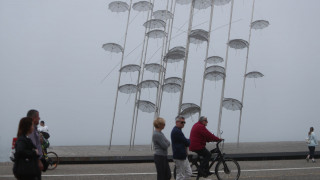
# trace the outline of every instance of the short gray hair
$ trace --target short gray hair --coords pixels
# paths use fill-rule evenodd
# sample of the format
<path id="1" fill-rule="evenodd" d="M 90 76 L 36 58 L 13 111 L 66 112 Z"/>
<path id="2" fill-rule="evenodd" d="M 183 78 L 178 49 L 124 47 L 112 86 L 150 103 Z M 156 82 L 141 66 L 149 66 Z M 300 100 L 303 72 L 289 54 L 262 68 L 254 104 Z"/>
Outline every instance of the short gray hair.
<path id="1" fill-rule="evenodd" d="M 206 119 L 207 121 L 207 117 L 205 116 L 201 116 L 199 119 L 200 122 L 205 120 Z"/>
<path id="2" fill-rule="evenodd" d="M 179 121 L 181 119 L 185 119 L 182 115 L 178 115 L 175 119 L 175 121 Z"/>

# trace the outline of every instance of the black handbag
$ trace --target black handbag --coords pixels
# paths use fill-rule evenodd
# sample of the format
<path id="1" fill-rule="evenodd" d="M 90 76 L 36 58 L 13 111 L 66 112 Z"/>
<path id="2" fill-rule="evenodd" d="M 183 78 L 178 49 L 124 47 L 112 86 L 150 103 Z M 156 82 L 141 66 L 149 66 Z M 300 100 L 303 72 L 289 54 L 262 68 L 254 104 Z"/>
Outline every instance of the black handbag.
<path id="1" fill-rule="evenodd" d="M 20 159 L 16 159 L 16 160 L 13 167 L 13 174 L 18 178 L 30 178 L 39 176 L 41 172 L 40 171 L 38 164 L 38 159 L 36 158 L 18 158 Z"/>

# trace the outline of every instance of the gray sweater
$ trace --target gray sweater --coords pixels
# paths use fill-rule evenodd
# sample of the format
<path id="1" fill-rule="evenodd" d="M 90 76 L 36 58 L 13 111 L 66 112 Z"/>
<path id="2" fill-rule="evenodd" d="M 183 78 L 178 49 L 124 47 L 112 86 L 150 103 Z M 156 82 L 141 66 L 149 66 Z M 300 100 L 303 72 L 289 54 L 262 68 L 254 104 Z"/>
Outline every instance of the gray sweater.
<path id="1" fill-rule="evenodd" d="M 154 154 L 156 155 L 167 156 L 168 154 L 168 150 L 167 152 L 169 145 L 170 147 L 170 143 L 167 139 L 162 132 L 154 131 L 153 134 L 152 140 L 153 140 L 155 152 Z"/>

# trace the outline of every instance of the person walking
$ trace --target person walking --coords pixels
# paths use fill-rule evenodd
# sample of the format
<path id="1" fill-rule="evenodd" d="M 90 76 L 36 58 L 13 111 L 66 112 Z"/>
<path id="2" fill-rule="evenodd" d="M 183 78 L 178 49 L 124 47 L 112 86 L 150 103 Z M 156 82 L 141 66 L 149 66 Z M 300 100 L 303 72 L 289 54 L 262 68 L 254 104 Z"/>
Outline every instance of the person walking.
<path id="1" fill-rule="evenodd" d="M 182 127 L 183 129 L 186 122 L 185 123 L 185 118 L 182 116 L 178 116 L 175 118 L 176 124 L 176 126 L 172 129 L 171 134 L 172 149 L 173 155 L 173 159 L 175 163 L 176 169 L 176 180 L 186 180 L 190 178 L 192 174 L 192 172 L 188 159 L 188 148 L 190 144 L 190 140 L 185 137 L 183 132 L 182 131 Z"/>
<path id="2" fill-rule="evenodd" d="M 170 143 L 167 139 L 162 132 L 165 126 L 165 121 L 163 118 L 159 117 L 158 118 L 154 120 L 153 124 L 155 129 L 153 133 L 152 139 L 154 146 L 154 152 L 155 150 L 154 157 L 154 161 L 156 166 L 157 174 L 157 180 L 170 180 L 171 178 L 171 171 L 169 165 L 168 158 L 167 160 L 168 150 L 169 145 L 170 147 Z"/>
<path id="3" fill-rule="evenodd" d="M 27 112 L 27 117 L 32 118 L 33 122 L 33 130 L 31 134 L 29 136 L 32 141 L 33 145 L 34 144 L 38 151 L 39 157 L 38 164 L 40 171 L 40 172 L 44 170 L 43 162 L 45 162 L 46 161 L 42 158 L 43 154 L 40 139 L 39 133 L 37 129 L 37 124 L 38 126 L 40 118 L 39 113 L 40 112 L 34 109 L 32 109 Z M 41 180 L 41 172 L 38 178 L 40 180 Z"/>
<path id="4" fill-rule="evenodd" d="M 17 136 L 18 138 L 15 144 L 15 152 L 14 157 L 15 157 L 13 169 L 13 173 L 15 177 L 19 180 L 39 180 L 39 176 L 41 172 L 38 166 L 38 161 L 39 153 L 37 149 L 34 145 L 29 137 L 29 135 L 33 132 L 34 128 L 33 123 L 33 119 L 31 118 L 25 117 L 20 120 L 18 128 Z"/>
<path id="5" fill-rule="evenodd" d="M 308 145 L 309 153 L 306 158 L 307 162 L 308 162 L 311 157 L 313 163 L 315 163 L 314 154 L 315 150 L 315 146 L 318 146 L 318 141 L 314 132 L 314 128 L 312 127 L 310 127 L 310 129 L 308 133 Z"/>

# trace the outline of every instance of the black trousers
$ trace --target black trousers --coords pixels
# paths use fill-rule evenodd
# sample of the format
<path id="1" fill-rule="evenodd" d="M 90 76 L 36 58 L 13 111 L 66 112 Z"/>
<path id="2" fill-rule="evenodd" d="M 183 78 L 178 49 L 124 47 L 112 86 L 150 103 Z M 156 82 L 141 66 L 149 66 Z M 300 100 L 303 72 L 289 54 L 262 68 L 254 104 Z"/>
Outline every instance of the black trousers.
<path id="1" fill-rule="evenodd" d="M 197 151 L 193 151 L 195 152 L 199 155 L 197 156 L 202 156 L 203 158 L 202 162 L 200 164 L 200 170 L 202 170 L 204 172 L 208 172 L 209 170 L 209 162 L 211 158 L 211 153 L 205 148 L 202 149 Z"/>
<path id="2" fill-rule="evenodd" d="M 154 155 L 154 161 L 156 166 L 157 174 L 157 180 L 170 180 L 171 178 L 171 171 L 169 165 L 169 163 L 167 157 L 168 156 Z"/>
<path id="3" fill-rule="evenodd" d="M 309 150 L 309 154 L 311 159 L 314 158 L 315 148 L 315 146 L 308 146 Z"/>

